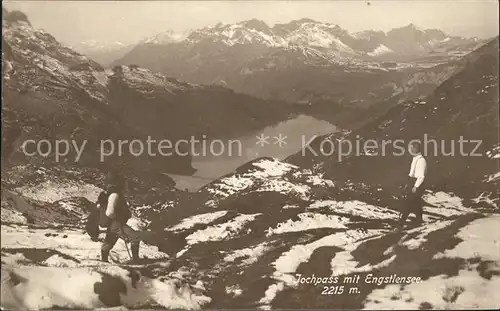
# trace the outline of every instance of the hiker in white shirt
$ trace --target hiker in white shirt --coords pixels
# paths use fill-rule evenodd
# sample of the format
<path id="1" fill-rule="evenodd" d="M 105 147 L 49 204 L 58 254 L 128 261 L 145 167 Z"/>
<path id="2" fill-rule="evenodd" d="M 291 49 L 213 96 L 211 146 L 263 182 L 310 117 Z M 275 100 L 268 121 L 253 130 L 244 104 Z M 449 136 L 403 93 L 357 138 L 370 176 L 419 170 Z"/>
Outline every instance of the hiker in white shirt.
<path id="1" fill-rule="evenodd" d="M 422 216 L 423 212 L 423 203 L 422 196 L 425 189 L 424 187 L 424 183 L 426 176 L 427 165 L 426 160 L 421 153 L 421 146 L 420 142 L 415 141 L 409 145 L 409 152 L 413 157 L 410 167 L 409 176 L 409 182 L 406 188 L 406 199 L 404 208 L 401 214 L 400 223 L 404 224 L 408 216 L 412 213 L 416 215 L 416 221 L 422 224 L 423 220 Z"/>

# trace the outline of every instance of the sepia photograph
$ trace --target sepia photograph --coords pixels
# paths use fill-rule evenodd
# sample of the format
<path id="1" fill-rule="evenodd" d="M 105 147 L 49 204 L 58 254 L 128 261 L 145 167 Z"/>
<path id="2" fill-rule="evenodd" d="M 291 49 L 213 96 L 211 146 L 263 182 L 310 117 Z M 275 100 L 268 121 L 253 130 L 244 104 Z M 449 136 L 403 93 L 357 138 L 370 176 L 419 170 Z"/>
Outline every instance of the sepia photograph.
<path id="1" fill-rule="evenodd" d="M 385 310 L 500 309 L 500 241 L 499 2 L 494 0 L 408 0 L 130 1 L 2 0 L 1 175 L 1 310 Z"/>

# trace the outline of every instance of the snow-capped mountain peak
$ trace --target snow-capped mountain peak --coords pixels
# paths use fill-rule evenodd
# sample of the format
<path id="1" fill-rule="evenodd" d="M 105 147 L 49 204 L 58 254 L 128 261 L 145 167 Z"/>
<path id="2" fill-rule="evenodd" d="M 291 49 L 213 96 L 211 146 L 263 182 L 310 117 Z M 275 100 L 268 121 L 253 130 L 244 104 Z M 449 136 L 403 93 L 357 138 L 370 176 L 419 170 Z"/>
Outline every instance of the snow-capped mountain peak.
<path id="1" fill-rule="evenodd" d="M 252 20 L 243 21 L 238 23 L 238 24 L 248 28 L 256 30 L 267 34 L 271 34 L 271 29 L 264 21 L 256 19 L 250 19 Z"/>
<path id="2" fill-rule="evenodd" d="M 118 41 L 103 41 L 92 39 L 69 45 L 70 48 L 82 53 L 96 52 L 113 51 L 121 49 L 127 45 Z"/>

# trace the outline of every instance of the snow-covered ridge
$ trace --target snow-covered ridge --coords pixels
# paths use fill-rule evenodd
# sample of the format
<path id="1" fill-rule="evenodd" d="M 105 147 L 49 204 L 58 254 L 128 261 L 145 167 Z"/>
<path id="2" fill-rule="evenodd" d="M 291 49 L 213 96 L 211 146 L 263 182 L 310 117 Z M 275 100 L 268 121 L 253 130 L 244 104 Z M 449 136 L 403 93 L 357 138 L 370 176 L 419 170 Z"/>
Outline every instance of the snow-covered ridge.
<path id="1" fill-rule="evenodd" d="M 51 94 L 62 93 L 61 95 L 69 101 L 70 94 L 68 90 L 75 87 L 83 90 L 92 98 L 104 103 L 108 103 L 109 89 L 109 82 L 112 77 L 116 77 L 116 69 L 105 69 L 89 58 L 74 51 L 58 41 L 43 30 L 37 29 L 23 21 L 12 23 L 3 22 L 2 36 L 9 47 L 9 55 L 2 60 L 6 67 L 6 80 L 11 79 L 12 75 L 17 74 L 17 80 L 21 83 L 26 83 L 25 87 L 31 90 L 48 90 Z M 179 91 L 187 91 L 202 88 L 198 85 L 176 80 L 140 67 L 132 66 L 120 66 L 121 76 L 126 83 L 144 93 L 149 93 L 156 91 L 171 93 Z M 35 71 L 38 76 L 47 76 L 47 79 L 33 79 L 29 78 Z M 101 43 L 96 41 L 88 41 L 89 46 L 97 46 Z M 65 88 L 58 87 L 54 88 L 54 82 L 61 86 L 65 84 Z"/>
<path id="2" fill-rule="evenodd" d="M 469 42 L 478 42 L 471 39 L 447 36 L 442 31 L 434 29 L 423 29 L 412 24 L 386 32 L 369 30 L 351 33 L 343 29 L 338 25 L 306 19 L 302 19 L 283 24 L 277 24 L 271 27 L 258 20 L 243 21 L 235 24 L 219 24 L 183 33 L 175 33 L 170 30 L 148 38 L 140 42 L 158 44 L 183 43 L 195 44 L 205 40 L 221 43 L 230 46 L 241 44 L 256 44 L 274 48 L 313 47 L 339 52 L 349 55 L 364 55 L 376 57 L 389 53 L 395 53 L 390 45 L 399 45 L 398 36 L 407 32 L 411 38 L 415 33 L 419 34 L 419 42 L 413 43 L 426 48 L 431 48 L 440 44 L 461 44 Z M 359 50 L 360 44 L 365 46 Z"/>
<path id="3" fill-rule="evenodd" d="M 244 166 L 250 165 L 249 169 L 241 173 L 235 173 L 220 179 L 215 182 L 208 185 L 203 188 L 209 195 L 209 199 L 205 204 L 214 208 L 219 201 L 242 193 L 246 191 L 261 192 L 275 192 L 295 196 L 303 200 L 309 199 L 311 187 L 334 187 L 333 182 L 322 178 L 322 175 L 315 174 L 309 170 L 300 170 L 297 166 L 277 160 L 278 159 L 262 158 Z"/>
<path id="4" fill-rule="evenodd" d="M 186 91 L 199 89 L 204 87 L 199 85 L 191 83 L 183 82 L 177 80 L 166 76 L 160 73 L 157 73 L 147 69 L 136 66 L 123 66 L 123 65 L 114 68 L 112 75 L 121 77 L 126 84 L 140 92 L 147 94 L 157 91 L 167 92 L 173 94 L 179 91 Z"/>

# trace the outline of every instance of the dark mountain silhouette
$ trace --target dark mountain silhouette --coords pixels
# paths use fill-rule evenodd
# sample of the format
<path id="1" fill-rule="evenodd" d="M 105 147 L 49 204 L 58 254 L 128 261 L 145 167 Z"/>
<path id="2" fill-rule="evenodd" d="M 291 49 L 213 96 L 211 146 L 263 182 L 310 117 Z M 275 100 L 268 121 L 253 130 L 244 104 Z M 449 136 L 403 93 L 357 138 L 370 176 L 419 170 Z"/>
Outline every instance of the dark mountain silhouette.
<path id="1" fill-rule="evenodd" d="M 345 138 L 355 144 L 358 140 L 362 147 L 365 140 L 373 139 L 379 143 L 379 149 L 374 149 L 379 155 L 365 155 L 365 150 L 361 150 L 359 155 L 346 156 L 341 163 L 334 163 L 338 161 L 337 154 L 327 157 L 316 157 L 309 151 L 306 156 L 298 154 L 289 158 L 292 163 L 303 165 L 321 164 L 326 171 L 326 175 L 338 181 L 370 185 L 374 188 L 392 189 L 391 193 L 399 192 L 398 185 L 404 183 L 408 162 L 412 156 L 393 156 L 393 152 L 400 153 L 393 146 L 392 142 L 398 139 L 404 141 L 399 146 L 408 146 L 409 141 L 413 139 L 428 140 L 429 186 L 434 189 L 446 189 L 475 197 L 485 186 L 491 192 L 496 183 L 484 181 L 498 168 L 498 157 L 493 157 L 498 146 L 498 38 L 464 58 L 464 69 L 444 82 L 429 96 L 418 101 L 401 104 L 394 107 L 387 113 L 358 130 L 350 132 Z M 312 149 L 318 151 L 322 141 L 334 139 L 334 137 L 320 137 L 312 145 Z M 382 156 L 381 143 L 385 140 L 389 142 L 385 151 L 386 155 Z M 468 141 L 463 143 L 462 152 L 459 148 L 460 140 Z M 472 152 L 482 156 L 470 156 Z"/>

